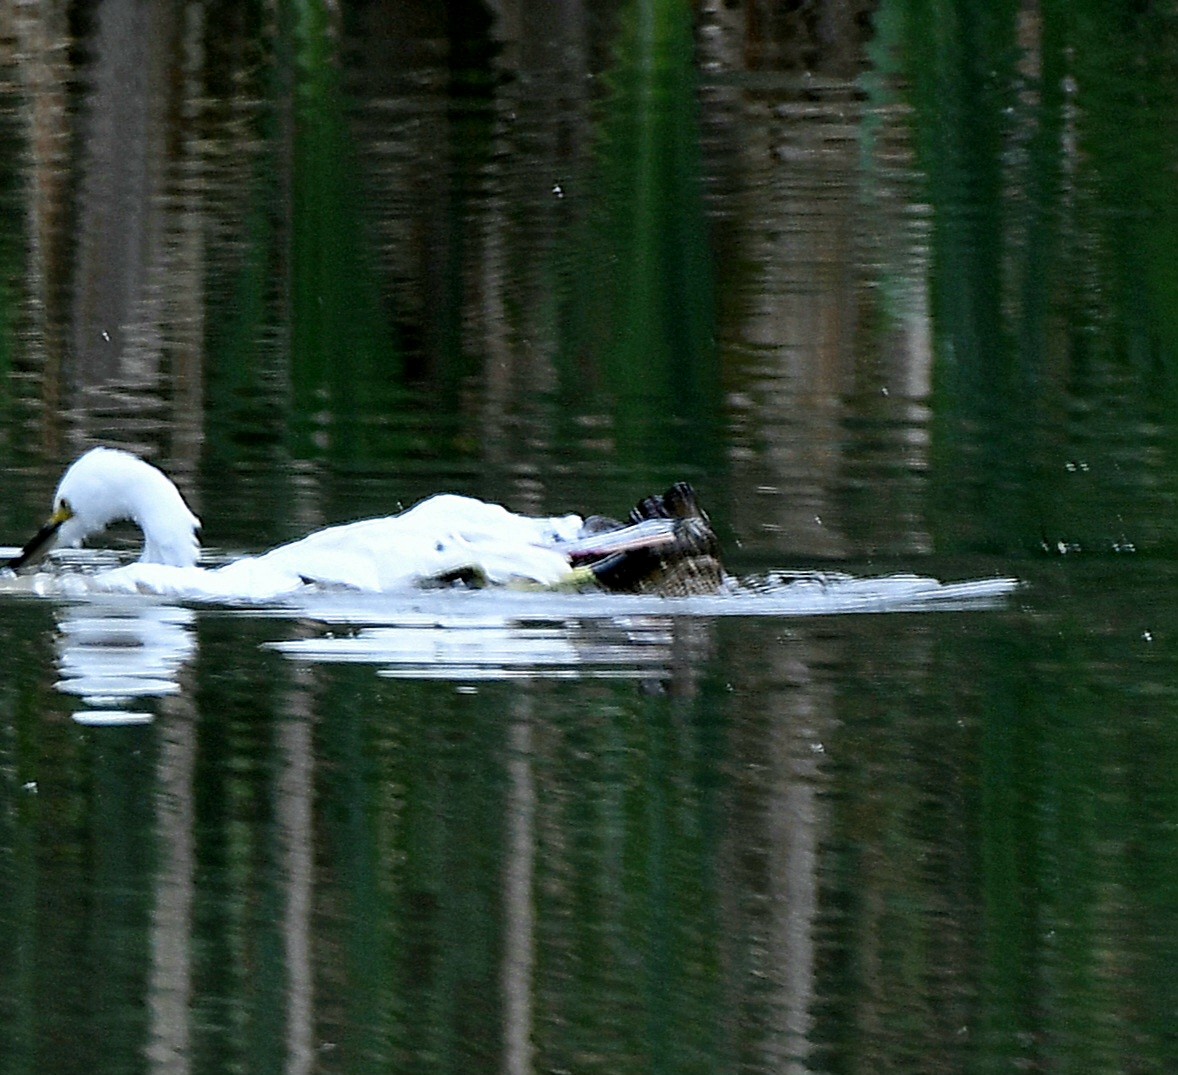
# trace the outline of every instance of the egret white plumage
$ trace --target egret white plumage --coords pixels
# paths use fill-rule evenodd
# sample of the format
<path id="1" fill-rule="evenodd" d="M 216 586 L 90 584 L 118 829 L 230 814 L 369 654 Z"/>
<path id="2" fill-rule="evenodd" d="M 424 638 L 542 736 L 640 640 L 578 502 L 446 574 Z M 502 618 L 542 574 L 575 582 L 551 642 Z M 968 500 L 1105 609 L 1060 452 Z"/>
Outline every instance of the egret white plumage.
<path id="1" fill-rule="evenodd" d="M 583 533 L 580 516 L 529 517 L 513 514 L 502 506 L 451 494 L 436 495 L 397 515 L 330 527 L 257 556 L 249 556 L 212 570 L 198 567 L 200 523 L 170 479 L 152 465 L 122 450 L 99 447 L 89 450 L 67 469 L 56 490 L 51 518 L 7 566 L 16 571 L 31 565 L 55 547 L 75 547 L 115 522 L 128 520 L 140 527 L 145 541 L 139 562 L 95 575 L 95 589 L 146 591 L 196 599 L 265 600 L 313 583 L 383 592 L 431 580 L 472 575 L 495 584 L 521 580 L 552 586 L 573 579 L 592 582 L 600 565 L 605 586 L 620 578 L 629 589 L 634 571 L 618 572 L 619 556 L 671 548 L 681 525 L 668 516 L 635 518 L 635 525 L 610 532 Z"/>
<path id="2" fill-rule="evenodd" d="M 52 516 L 10 566 L 16 569 L 35 562 L 53 547 L 77 547 L 89 537 L 106 529 L 113 523 L 126 520 L 135 523 L 145 536 L 141 562 L 188 568 L 198 563 L 200 547 L 196 534 L 201 522 L 190 510 L 173 482 L 155 467 L 128 452 L 98 446 L 85 453 L 68 468 L 57 486 Z"/>

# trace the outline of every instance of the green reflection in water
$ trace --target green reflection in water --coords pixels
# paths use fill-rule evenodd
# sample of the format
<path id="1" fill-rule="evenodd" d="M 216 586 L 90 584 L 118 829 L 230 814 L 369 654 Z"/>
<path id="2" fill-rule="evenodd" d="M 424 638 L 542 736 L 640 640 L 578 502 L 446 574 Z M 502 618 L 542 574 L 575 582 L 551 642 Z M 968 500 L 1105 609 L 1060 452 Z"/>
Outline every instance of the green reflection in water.
<path id="1" fill-rule="evenodd" d="M 1057 632 L 1037 639 L 1033 647 L 996 639 L 982 651 L 985 707 L 980 759 L 981 884 L 985 966 L 979 998 L 979 1042 L 991 1070 L 1037 1063 L 1076 1071 L 1109 1069 L 1134 1056 L 1149 1069 L 1164 1070 L 1173 1063 L 1174 1037 L 1162 1029 L 1157 1013 L 1173 1009 L 1178 993 L 1173 967 L 1173 898 L 1176 842 L 1160 806 L 1173 805 L 1173 774 L 1155 758 L 1174 759 L 1173 696 L 1151 699 L 1130 690 L 1127 706 L 1114 703 L 1094 670 L 1112 653 L 1140 675 L 1150 676 L 1145 647 L 1064 616 Z"/>
<path id="2" fill-rule="evenodd" d="M 39 1071 L 138 1070 L 149 1017 L 144 1004 L 127 1005 L 127 996 L 145 997 L 150 963 L 148 928 L 156 863 L 151 802 L 154 784 L 153 737 L 142 729 L 116 730 L 114 734 L 93 736 L 66 721 L 40 696 L 19 720 L 31 735 L 21 769 L 38 773 L 36 788 L 14 788 L 9 807 L 20 805 L 18 839 L 3 841 L 9 866 L 0 880 L 0 934 L 5 941 L 3 965 L 5 1049 L 0 1068 L 7 1072 Z"/>
<path id="3" fill-rule="evenodd" d="M 919 161 L 932 214 L 930 283 L 936 343 L 932 520 L 939 548 L 1024 552 L 1062 537 L 1098 552 L 1129 544 L 1174 548 L 1178 429 L 1172 416 L 1178 288 L 1171 255 L 1178 232 L 1178 203 L 1169 176 L 1178 157 L 1175 18 L 1152 7 L 1114 18 L 1096 3 L 1045 4 L 1032 14 L 1014 3 L 976 5 L 954 0 L 913 0 L 882 5 L 879 24 L 892 51 L 879 53 L 907 83 Z M 1099 666 L 1110 661 L 1137 668 L 1140 654 L 1067 618 L 1055 634 L 993 638 L 978 650 L 979 713 L 977 957 L 982 961 L 974 1016 L 982 1071 L 1031 1064 L 1086 1071 L 1114 1067 L 1138 1052 L 1165 1068 L 1168 1042 L 1155 1013 L 1174 1008 L 1173 944 L 1152 945 L 1172 923 L 1172 904 L 1157 921 L 1128 923 L 1173 883 L 1174 840 L 1134 802 L 1173 799 L 1173 777 L 1141 757 L 1141 741 L 1172 757 L 1174 737 L 1156 731 L 1173 723 L 1174 700 L 1116 699 L 1100 686 Z M 1125 583 L 1111 580 L 1073 599 L 1082 604 Z M 1139 941 L 1124 947 L 1129 928 Z"/>
<path id="4" fill-rule="evenodd" d="M 879 658 L 874 674 L 839 681 L 841 725 L 826 744 L 840 771 L 831 774 L 831 817 L 825 858 L 814 1044 L 825 1071 L 898 1064 L 908 1070 L 1169 1070 L 1178 1044 L 1163 1015 L 1178 1003 L 1173 898 L 1178 847 L 1174 831 L 1175 695 L 1158 687 L 1161 665 L 1173 668 L 1174 648 L 1152 653 L 1138 638 L 1066 610 L 1052 601 L 1044 622 L 1028 630 L 990 621 L 958 624 L 951 637 L 934 624 L 895 624 L 859 654 L 858 626 L 847 625 L 848 656 L 854 668 Z M 1106 625 L 1126 613 L 1115 598 L 1100 605 Z M 1107 677 L 1114 666 L 1128 676 L 1118 689 Z"/>
<path id="5" fill-rule="evenodd" d="M 637 0 L 624 9 L 600 114 L 595 168 L 586 194 L 591 203 L 577 253 L 571 260 L 561 357 L 565 415 L 584 414 L 587 398 L 597 401 L 612 416 L 618 455 L 626 467 L 656 483 L 684 465 L 713 470 L 718 459 L 719 375 L 715 340 L 712 266 L 702 193 L 691 9 L 676 0 Z"/>
<path id="6" fill-rule="evenodd" d="M 589 720 L 561 721 L 550 750 L 542 752 L 537 774 L 550 806 L 540 812 L 538 927 L 541 954 L 537 969 L 538 1044 L 543 1067 L 555 1067 L 575 1056 L 593 1070 L 693 1070 L 719 1061 L 726 1010 L 720 972 L 722 953 L 717 865 L 719 831 L 714 825 L 717 756 L 706 750 L 719 720 L 718 697 L 707 687 L 689 704 L 666 697 L 633 697 L 630 690 L 588 690 Z"/>
<path id="7" fill-rule="evenodd" d="M 35 1070 L 40 1041 L 38 1031 L 41 1014 L 37 985 L 44 973 L 42 933 L 38 925 L 38 890 L 43 890 L 46 878 L 40 867 L 44 853 L 39 838 L 53 822 L 39 795 L 39 782 L 51 778 L 51 768 L 42 766 L 43 735 L 40 725 L 43 694 L 37 671 L 50 658 L 46 634 L 49 628 L 48 609 L 18 608 L 5 610 L 5 627 L 17 633 L 5 639 L 6 672 L 0 679 L 0 833 L 0 952 L 0 1034 L 5 1042 L 0 1070 L 19 1072 Z"/>
<path id="8" fill-rule="evenodd" d="M 1164 482 L 1164 503 L 1172 502 L 1178 443 L 1170 413 L 1178 354 L 1178 279 L 1170 252 L 1178 238 L 1178 202 L 1166 177 L 1178 159 L 1178 131 L 1172 119 L 1178 105 L 1178 29 L 1172 14 L 1151 9 L 1109 20 L 1100 4 L 1049 4 L 1030 14 L 1012 2 L 978 5 L 952 0 L 897 0 L 880 7 L 877 58 L 907 84 L 916 144 L 932 213 L 930 286 L 936 339 L 934 508 L 939 547 L 1027 551 L 1041 539 L 1104 547 L 1176 540 L 1173 524 L 1159 520 L 1158 502 L 1141 496 L 1143 483 Z M 1096 440 L 1102 453 L 1081 481 L 1068 481 L 1063 467 Z M 1147 476 L 1155 448 L 1169 463 Z"/>
<path id="9" fill-rule="evenodd" d="M 269 97 L 261 131 L 267 147 L 253 167 L 244 224 L 249 239 L 222 311 L 217 311 L 210 341 L 210 436 L 206 442 L 208 465 L 220 470 L 269 441 L 271 454 L 302 459 L 328 459 L 341 465 L 396 453 L 396 445 L 379 440 L 388 430 L 378 419 L 393 413 L 401 402 L 402 365 L 381 294 L 363 213 L 364 203 L 346 122 L 346 103 L 338 81 L 338 33 L 326 4 L 309 2 L 279 5 L 275 44 L 263 90 Z"/>
<path id="10" fill-rule="evenodd" d="M 399 364 L 383 319 L 371 256 L 364 241 L 359 193 L 345 123 L 327 4 L 308 2 L 291 5 L 292 24 L 281 28 L 290 35 L 287 44 L 293 50 L 290 94 L 293 128 L 288 175 L 290 183 L 290 313 L 293 432 L 295 453 L 306 458 L 314 455 L 314 436 L 326 403 L 333 415 L 349 416 L 387 406 L 394 397 L 389 391 L 399 383 Z M 365 456 L 361 425 L 344 419 L 330 428 L 328 455 L 340 463 Z"/>
<path id="11" fill-rule="evenodd" d="M 197 865 L 192 919 L 194 996 L 192 1048 L 199 1070 L 281 1071 L 293 1040 L 288 1033 L 293 972 L 285 942 L 293 891 L 288 846 L 294 836 L 279 815 L 294 792 L 281 784 L 284 771 L 283 732 L 300 718 L 290 710 L 284 677 L 274 675 L 273 662 L 258 646 L 263 636 L 254 625 L 217 617 L 201 630 L 202 661 L 209 662 L 210 674 L 199 677 L 195 709 L 202 715 L 198 731 L 196 764 L 192 776 Z"/>
<path id="12" fill-rule="evenodd" d="M 7 471 L 21 446 L 19 436 L 14 437 L 13 404 L 17 386 L 11 376 L 18 351 L 18 307 L 25 267 L 26 218 L 21 197 L 20 170 L 26 148 L 26 141 L 15 128 L 14 117 L 0 110 L 0 462 Z M 8 521 L 8 513 L 0 506 L 0 520 Z"/>
<path id="13" fill-rule="evenodd" d="M 133 1009 L 113 998 L 146 993 L 147 968 L 150 964 L 147 926 L 153 901 L 152 880 L 156 875 L 154 819 L 143 803 L 152 801 L 155 784 L 154 735 L 141 728 L 128 728 L 110 736 L 95 737 L 87 741 L 78 778 L 84 781 L 85 841 L 79 849 L 87 888 L 93 901 L 75 922 L 86 934 L 77 940 L 82 947 L 83 989 L 97 993 L 88 1010 L 92 1023 L 81 1032 L 104 1064 L 125 1069 L 137 1065 L 147 1033 L 148 1008 Z"/>
<path id="14" fill-rule="evenodd" d="M 336 716 L 321 737 L 322 907 L 335 909 L 320 925 L 335 936 L 339 961 L 331 970 L 349 984 L 322 1030 L 360 1070 L 427 1059 L 433 1071 L 484 1069 L 501 1064 L 510 1034 L 524 1031 L 541 1067 L 562 1066 L 578 1057 L 581 1070 L 688 1070 L 714 1052 L 719 1031 L 720 990 L 715 868 L 717 828 L 709 804 L 716 756 L 702 745 L 711 706 L 686 706 L 664 697 L 636 698 L 632 686 L 487 685 L 467 694 L 439 684 L 374 681 L 366 671 L 331 675 L 322 698 Z M 522 1003 L 534 1023 L 514 1028 L 508 1020 L 523 1018 Z"/>
<path id="15" fill-rule="evenodd" d="M 522 1017 L 537 1071 L 731 1070 L 735 1054 L 752 1070 L 776 1070 L 788 1054 L 818 1069 L 1001 1070 L 1023 1065 L 1106 1071 L 1123 1055 L 1169 1070 L 1176 947 L 1174 646 L 1121 631 L 1141 601 L 1112 595 L 1092 610 L 1065 589 L 1036 610 L 949 617 L 849 617 L 817 623 L 677 624 L 678 631 L 717 630 L 715 658 L 686 650 L 684 667 L 660 683 L 532 680 L 472 685 L 383 679 L 372 667 L 298 666 L 261 647 L 284 627 L 242 615 L 202 614 L 193 701 L 141 729 L 82 729 L 63 719 L 41 608 L 6 618 L 0 633 L 22 672 L 0 682 L 0 939 L 13 940 L 0 967 L 6 1070 L 134 1070 L 164 1024 L 144 1022 L 152 982 L 184 993 L 194 1071 L 277 1070 L 311 1047 L 326 1071 L 457 1070 L 503 1066 L 511 1017 Z M 195 843 L 188 872 L 168 868 L 172 792 L 189 802 Z M 191 716 L 194 754 L 188 780 L 163 749 Z M 191 977 L 154 978 L 161 952 L 188 945 Z M 1178 638 L 1178 621 L 1167 601 L 1153 621 L 1159 640 Z M 168 923 L 172 886 L 191 889 L 191 914 Z M 40 794 L 22 797 L 12 778 L 40 777 Z M 1076 589 L 1115 593 L 1094 576 Z M 1137 599 L 1156 578 L 1142 574 Z"/>
<path id="16" fill-rule="evenodd" d="M 868 617 L 815 624 L 725 623 L 726 643 L 694 698 L 646 694 L 631 683 L 504 683 L 461 694 L 450 684 L 385 681 L 371 668 L 297 667 L 258 647 L 284 630 L 274 622 L 202 613 L 193 705 L 197 725 L 192 913 L 174 937 L 190 948 L 193 1071 L 293 1069 L 296 1040 L 328 1070 L 478 1070 L 502 1064 L 512 972 L 522 982 L 537 1069 L 730 1071 L 733 1052 L 752 1070 L 778 1070 L 787 1051 L 837 1070 L 1005 1070 L 1015 1064 L 1076 1070 L 1174 1070 L 1178 891 L 1173 581 L 1157 560 L 1097 577 L 1045 570 L 1009 617 Z M 1174 477 L 1169 391 L 1174 317 L 1172 172 L 1173 26 L 1155 10 L 1108 20 L 1093 4 L 1042 4 L 1034 75 L 1012 3 L 986 8 L 926 2 L 881 7 L 897 73 L 907 76 L 933 220 L 933 288 L 938 345 L 935 487 L 941 548 L 1022 548 L 1046 526 L 1098 536 L 1119 513 L 1133 532 L 1173 527 Z M 166 896 L 159 739 L 180 723 L 173 713 L 148 730 L 80 730 L 64 718 L 47 610 L 7 603 L 0 628 L 6 665 L 0 683 L 0 1071 L 142 1069 L 154 902 Z M 209 487 L 230 500 L 228 465 L 265 451 L 281 484 L 285 458 L 396 461 L 402 445 L 362 421 L 403 407 L 397 364 L 371 276 L 329 33 L 320 8 L 283 7 L 274 59 L 248 93 L 269 101 L 252 170 L 242 258 L 210 317 Z M 628 466 L 659 479 L 684 462 L 707 467 L 722 448 L 704 435 L 717 411 L 706 225 L 700 202 L 687 5 L 629 5 L 600 115 L 595 181 L 584 195 L 587 228 L 559 268 L 571 270 L 560 326 L 564 414 L 610 413 Z M 454 142 L 466 143 L 446 226 L 460 246 L 468 186 L 489 151 L 487 114 L 456 107 Z M 789 904 L 778 884 L 791 835 L 813 835 L 813 913 Z M 776 739 L 815 722 L 824 731 L 807 778 L 794 775 Z M 1080 449 L 1108 460 L 1073 490 L 1052 477 Z M 453 342 L 458 320 L 456 244 L 439 321 Z M 467 368 L 449 344 L 435 381 L 448 394 Z M 810 814 L 786 814 L 790 781 L 815 784 Z M 814 974 L 781 935 L 791 930 L 818 950 Z M 284 814 L 302 795 L 315 803 L 308 824 Z M 725 783 L 724 766 L 747 786 L 743 806 Z M 729 764 L 721 745 L 730 734 L 744 745 Z"/>

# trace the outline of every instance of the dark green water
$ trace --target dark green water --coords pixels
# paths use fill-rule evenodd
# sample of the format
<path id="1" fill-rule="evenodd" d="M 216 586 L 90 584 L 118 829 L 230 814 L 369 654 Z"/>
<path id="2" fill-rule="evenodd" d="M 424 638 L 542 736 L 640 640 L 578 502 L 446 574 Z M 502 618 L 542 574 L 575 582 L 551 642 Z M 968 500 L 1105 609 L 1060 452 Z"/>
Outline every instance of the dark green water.
<path id="1" fill-rule="evenodd" d="M 482 496 L 524 511 L 620 511 L 679 477 L 696 483 L 739 575 L 776 568 L 1022 579 L 1025 587 L 993 608 L 860 615 L 672 616 L 656 602 L 633 615 L 504 613 L 490 594 L 441 613 L 354 616 L 0 596 L 0 1073 L 223 1072 L 1168 1072 L 1178 1069 L 1178 428 L 1178 14 L 1172 5 L 909 0 L 838 4 L 518 3 L 164 3 L 0 7 L 0 544 L 19 545 L 44 518 L 60 469 L 94 442 L 131 447 L 167 467 L 200 513 L 211 554 L 255 551 L 330 522 L 387 513 L 439 489 Z"/>

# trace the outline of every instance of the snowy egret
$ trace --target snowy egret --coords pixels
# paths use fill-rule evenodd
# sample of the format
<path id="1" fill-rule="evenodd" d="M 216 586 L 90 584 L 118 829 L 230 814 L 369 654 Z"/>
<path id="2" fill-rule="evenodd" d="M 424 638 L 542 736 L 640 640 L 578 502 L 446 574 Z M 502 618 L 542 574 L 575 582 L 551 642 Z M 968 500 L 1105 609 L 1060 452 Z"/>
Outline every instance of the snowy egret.
<path id="1" fill-rule="evenodd" d="M 7 566 L 15 570 L 34 564 L 54 547 L 74 547 L 118 521 L 131 521 L 141 529 L 145 542 L 140 562 L 192 568 L 199 558 L 199 544 L 196 534 L 200 524 L 171 480 L 152 465 L 127 452 L 98 446 L 85 453 L 68 468 L 55 490 L 53 511 L 47 522 Z"/>
<path id="2" fill-rule="evenodd" d="M 607 522 L 583 526 L 580 516 L 531 517 L 513 514 L 502 506 L 451 493 L 434 496 L 397 515 L 329 527 L 260 555 L 244 557 L 214 570 L 199 568 L 198 521 L 171 480 L 152 465 L 120 449 L 92 448 L 69 467 L 56 489 L 51 517 L 7 567 L 17 571 L 34 564 L 53 548 L 76 546 L 116 521 L 129 520 L 141 529 L 145 543 L 138 563 L 99 573 L 91 582 L 92 588 L 158 593 L 190 599 L 266 600 L 314 583 L 383 592 L 432 581 L 476 579 L 498 584 L 520 580 L 546 586 L 596 581 L 608 589 L 685 592 L 682 576 L 692 592 L 715 591 L 721 575 L 713 534 L 688 485 L 673 486 L 664 497 L 650 497 L 632 511 L 630 526 Z M 686 560 L 703 565 L 703 571 L 674 574 L 671 564 Z"/>

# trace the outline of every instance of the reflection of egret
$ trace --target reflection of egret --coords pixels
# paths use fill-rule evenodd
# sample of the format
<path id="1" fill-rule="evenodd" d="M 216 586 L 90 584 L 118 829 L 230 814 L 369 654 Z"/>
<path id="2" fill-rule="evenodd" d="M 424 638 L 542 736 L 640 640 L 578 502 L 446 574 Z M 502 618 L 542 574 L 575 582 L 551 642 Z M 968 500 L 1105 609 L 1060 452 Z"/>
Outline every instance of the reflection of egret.
<path id="1" fill-rule="evenodd" d="M 80 697 L 91 709 L 112 710 L 114 718 L 124 720 L 135 714 L 126 708 L 134 700 L 161 697 L 179 693 L 178 672 L 195 654 L 194 611 L 180 607 L 109 599 L 103 602 L 64 606 L 59 612 L 57 648 L 61 676 L 55 687 L 61 692 Z M 78 715 L 85 722 L 87 713 Z"/>
<path id="2" fill-rule="evenodd" d="M 172 482 L 155 467 L 123 451 L 95 447 L 67 469 L 57 488 L 51 518 L 8 566 L 16 571 L 35 562 L 56 546 L 74 546 L 120 519 L 138 524 L 145 538 L 140 563 L 108 571 L 90 580 L 90 588 L 111 591 L 146 591 L 196 599 L 263 599 L 289 593 L 308 583 L 335 584 L 368 591 L 386 591 L 425 580 L 472 576 L 496 583 L 519 579 L 550 585 L 577 578 L 572 563 L 609 552 L 671 541 L 674 524 L 666 518 L 607 534 L 580 535 L 582 521 L 576 514 L 542 519 L 517 515 L 500 506 L 457 495 L 437 495 L 398 515 L 327 528 L 259 556 L 243 558 L 216 570 L 199 569 L 198 521 Z"/>
<path id="3" fill-rule="evenodd" d="M 625 679 L 657 677 L 669 669 L 673 652 L 672 643 L 679 621 L 671 617 L 655 616 L 537 622 L 521 622 L 495 611 L 443 616 L 406 610 L 393 623 L 363 627 L 339 634 L 328 631 L 312 636 L 268 644 L 289 658 L 313 664 L 354 663 L 376 665 L 384 675 L 396 678 L 460 680 L 543 679 L 591 678 L 598 679 Z"/>
<path id="4" fill-rule="evenodd" d="M 486 601 L 468 593 L 436 593 L 415 608 L 388 605 L 374 616 L 366 614 L 359 605 L 321 609 L 321 629 L 308 632 L 306 621 L 300 621 L 299 637 L 267 644 L 293 661 L 308 664 L 358 664 L 374 666 L 379 676 L 395 679 L 440 680 L 463 684 L 502 681 L 613 680 L 639 683 L 644 691 L 688 696 L 693 693 L 713 651 L 714 619 L 704 616 L 679 616 L 645 613 L 622 615 L 576 615 L 570 608 L 578 603 L 575 597 L 564 597 L 564 611 L 551 594 L 514 595 L 501 590 Z M 584 595 L 579 603 L 590 607 L 609 597 Z M 630 603 L 656 608 L 660 605 L 640 597 L 627 597 Z M 540 617 L 527 615 L 528 604 L 544 606 Z M 339 621 L 348 625 L 344 632 L 331 629 Z"/>

